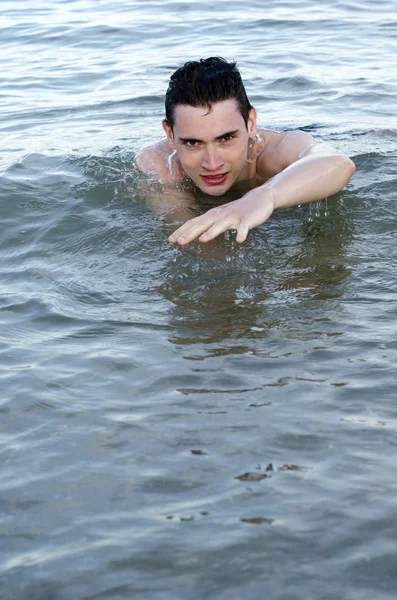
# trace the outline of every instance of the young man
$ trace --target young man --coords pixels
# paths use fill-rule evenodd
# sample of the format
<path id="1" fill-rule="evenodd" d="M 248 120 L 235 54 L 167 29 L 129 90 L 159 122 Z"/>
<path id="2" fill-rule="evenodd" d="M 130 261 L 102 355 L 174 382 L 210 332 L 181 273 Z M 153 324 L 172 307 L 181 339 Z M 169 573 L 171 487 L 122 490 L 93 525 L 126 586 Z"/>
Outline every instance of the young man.
<path id="1" fill-rule="evenodd" d="M 347 156 L 326 143 L 317 143 L 310 134 L 300 131 L 281 133 L 256 129 L 257 116 L 255 108 L 251 106 L 235 63 L 212 57 L 187 63 L 172 75 L 165 99 L 166 117 L 162 124 L 167 138 L 142 150 L 135 159 L 140 170 L 154 174 L 162 183 L 172 183 L 188 179 L 204 193 L 216 197 L 221 197 L 237 182 L 254 181 L 255 187 L 236 200 L 214 207 L 204 214 L 186 222 L 169 237 L 169 242 L 184 245 L 197 238 L 203 243 L 230 229 L 237 230 L 236 242 L 245 242 L 249 230 L 265 222 L 276 209 L 319 200 L 336 193 L 348 183 L 355 170 L 355 165 Z"/>

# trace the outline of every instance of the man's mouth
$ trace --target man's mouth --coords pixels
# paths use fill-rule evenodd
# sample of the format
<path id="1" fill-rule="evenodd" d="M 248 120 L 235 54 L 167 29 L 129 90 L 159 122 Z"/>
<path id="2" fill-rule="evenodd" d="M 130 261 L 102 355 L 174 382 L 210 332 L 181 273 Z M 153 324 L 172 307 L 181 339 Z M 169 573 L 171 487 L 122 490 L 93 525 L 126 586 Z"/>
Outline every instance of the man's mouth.
<path id="1" fill-rule="evenodd" d="M 226 179 L 228 175 L 228 172 L 224 173 L 218 174 L 205 175 L 201 175 L 201 177 L 205 183 L 209 184 L 210 185 L 219 185 L 223 183 Z"/>

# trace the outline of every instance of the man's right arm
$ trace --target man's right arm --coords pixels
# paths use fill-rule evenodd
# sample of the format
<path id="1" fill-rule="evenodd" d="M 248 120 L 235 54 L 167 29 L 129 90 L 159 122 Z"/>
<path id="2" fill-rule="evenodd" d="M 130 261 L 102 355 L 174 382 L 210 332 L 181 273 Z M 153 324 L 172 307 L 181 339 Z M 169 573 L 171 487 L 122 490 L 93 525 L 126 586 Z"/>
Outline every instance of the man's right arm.
<path id="1" fill-rule="evenodd" d="M 160 183 L 174 183 L 180 180 L 183 176 L 182 170 L 177 156 L 169 149 L 168 141 L 165 139 L 159 142 L 144 148 L 135 156 L 135 163 L 140 171 L 153 175 L 158 179 Z"/>

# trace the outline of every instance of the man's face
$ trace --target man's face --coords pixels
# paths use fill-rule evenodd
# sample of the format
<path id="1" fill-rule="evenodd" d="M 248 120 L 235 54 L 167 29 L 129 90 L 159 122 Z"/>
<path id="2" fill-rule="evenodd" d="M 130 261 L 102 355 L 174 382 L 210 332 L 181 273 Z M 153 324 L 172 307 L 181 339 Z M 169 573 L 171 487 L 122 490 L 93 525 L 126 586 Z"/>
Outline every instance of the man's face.
<path id="1" fill-rule="evenodd" d="M 235 182 L 246 178 L 248 173 L 247 156 L 249 139 L 256 135 L 256 110 L 252 109 L 246 126 L 235 100 L 230 99 L 221 102 L 213 103 L 210 113 L 206 107 L 195 107 L 188 105 L 176 105 L 175 110 L 173 131 L 163 122 L 163 126 L 172 148 L 176 150 L 178 157 L 185 172 L 202 191 L 210 195 L 219 196 L 225 193 Z"/>

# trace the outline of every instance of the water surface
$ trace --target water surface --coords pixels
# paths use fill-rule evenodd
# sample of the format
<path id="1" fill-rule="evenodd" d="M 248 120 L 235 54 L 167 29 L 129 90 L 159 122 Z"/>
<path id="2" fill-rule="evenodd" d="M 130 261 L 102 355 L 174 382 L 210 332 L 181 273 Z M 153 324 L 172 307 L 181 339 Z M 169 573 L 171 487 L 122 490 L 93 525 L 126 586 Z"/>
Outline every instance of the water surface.
<path id="1" fill-rule="evenodd" d="M 143 599 L 158 600 L 318 599 L 387 600 L 395 599 L 396 429 L 396 173 L 397 142 L 395 52 L 396 9 L 394 2 L 267 2 L 184 2 L 62 1 L 29 3 L 15 0 L 0 5 L 3 58 L 1 93 L 0 266 L 3 280 L 0 301 L 0 399 L 1 505 L 0 596 L 11 600 Z M 208 244 L 177 248 L 166 241 L 173 226 L 146 205 L 143 182 L 131 166 L 137 150 L 162 136 L 163 100 L 169 74 L 186 60 L 213 55 L 237 60 L 262 126 L 280 130 L 301 127 L 350 154 L 358 169 L 347 189 L 324 202 L 278 212 L 239 247 L 230 233 Z"/>

